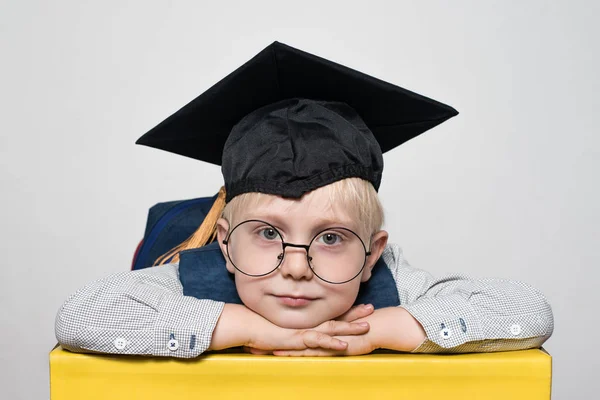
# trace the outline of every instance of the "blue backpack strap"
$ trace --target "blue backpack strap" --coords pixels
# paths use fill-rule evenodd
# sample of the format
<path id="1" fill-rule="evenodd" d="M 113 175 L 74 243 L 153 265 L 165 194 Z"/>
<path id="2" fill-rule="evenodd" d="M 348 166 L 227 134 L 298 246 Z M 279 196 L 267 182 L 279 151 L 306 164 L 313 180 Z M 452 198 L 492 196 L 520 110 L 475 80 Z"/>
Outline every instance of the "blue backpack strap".
<path id="1" fill-rule="evenodd" d="M 243 304 L 237 292 L 235 284 L 234 275 L 229 273 L 226 268 L 226 262 L 222 254 L 219 244 L 216 241 L 203 247 L 180 252 L 179 275 L 183 290 L 184 296 L 191 296 L 201 299 L 208 299 L 236 304 Z"/>
<path id="2" fill-rule="evenodd" d="M 156 259 L 184 241 L 200 226 L 216 199 L 216 196 L 160 203 L 150 208 L 143 241 L 133 263 L 133 270 L 142 269 L 152 266 Z"/>

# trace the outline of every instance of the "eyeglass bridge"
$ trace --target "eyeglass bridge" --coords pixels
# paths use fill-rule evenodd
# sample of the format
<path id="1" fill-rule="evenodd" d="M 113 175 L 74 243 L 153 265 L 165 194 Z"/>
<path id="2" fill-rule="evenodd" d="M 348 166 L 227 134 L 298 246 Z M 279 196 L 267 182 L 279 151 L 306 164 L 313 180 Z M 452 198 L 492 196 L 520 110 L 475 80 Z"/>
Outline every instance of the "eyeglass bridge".
<path id="1" fill-rule="evenodd" d="M 302 248 L 306 250 L 307 254 L 307 258 L 309 262 L 312 261 L 313 257 L 309 256 L 308 253 L 310 246 L 311 245 L 305 245 L 297 244 L 282 242 L 283 252 L 278 255 L 277 258 L 279 260 L 283 260 L 286 247 L 291 247 Z"/>

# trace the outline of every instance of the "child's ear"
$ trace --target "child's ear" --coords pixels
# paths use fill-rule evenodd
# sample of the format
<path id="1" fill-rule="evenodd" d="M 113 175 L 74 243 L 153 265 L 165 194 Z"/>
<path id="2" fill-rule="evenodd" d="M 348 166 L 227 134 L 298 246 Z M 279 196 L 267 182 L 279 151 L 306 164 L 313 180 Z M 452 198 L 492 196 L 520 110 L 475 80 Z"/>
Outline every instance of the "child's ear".
<path id="1" fill-rule="evenodd" d="M 226 245 L 222 242 L 226 239 L 229 228 L 229 224 L 227 220 L 223 218 L 219 218 L 217 221 L 217 240 L 223 255 L 225 257 L 227 270 L 231 273 L 234 273 L 234 269 L 229 260 L 227 256 Z"/>
<path id="2" fill-rule="evenodd" d="M 365 267 L 362 274 L 361 282 L 365 282 L 370 279 L 372 270 L 378 260 L 381 256 L 387 244 L 388 238 L 388 231 L 380 230 L 372 236 L 370 249 L 371 255 L 367 258 Z"/>

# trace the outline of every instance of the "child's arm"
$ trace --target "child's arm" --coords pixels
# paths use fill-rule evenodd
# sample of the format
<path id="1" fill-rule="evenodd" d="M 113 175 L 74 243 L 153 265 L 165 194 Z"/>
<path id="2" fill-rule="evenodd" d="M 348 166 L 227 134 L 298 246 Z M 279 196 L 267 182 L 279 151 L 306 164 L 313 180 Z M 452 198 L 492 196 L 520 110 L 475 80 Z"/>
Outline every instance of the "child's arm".
<path id="1" fill-rule="evenodd" d="M 87 285 L 72 295 L 60 309 L 56 318 L 56 337 L 62 346 L 71 351 L 182 357 L 186 358 L 198 356 L 209 347 L 212 333 L 225 303 L 184 296 L 181 284 L 178 278 L 177 264 L 134 271 L 128 271 L 115 274 Z"/>
<path id="2" fill-rule="evenodd" d="M 423 327 L 427 338 L 412 352 L 421 353 L 442 353 L 488 352 L 526 349 L 540 347 L 552 334 L 554 325 L 552 309 L 543 295 L 537 290 L 522 282 L 499 279 L 472 279 L 466 276 L 457 274 L 435 280 L 428 272 L 411 267 L 405 260 L 398 245 L 390 245 L 384 252 L 383 256 L 395 279 L 401 303 L 400 307 L 407 311 Z"/>
<path id="3" fill-rule="evenodd" d="M 72 351 L 163 356 L 187 358 L 195 357 L 205 351 L 245 345 L 258 349 L 270 350 L 274 348 L 301 349 L 312 347 L 341 350 L 347 345 L 332 337 L 336 335 L 364 335 L 370 327 L 344 321 L 329 321 L 313 329 L 307 330 L 282 329 L 243 306 L 184 296 L 176 264 L 133 271 L 129 271 L 115 274 L 86 286 L 71 296 L 60 309 L 56 318 L 56 336 L 62 347 Z"/>

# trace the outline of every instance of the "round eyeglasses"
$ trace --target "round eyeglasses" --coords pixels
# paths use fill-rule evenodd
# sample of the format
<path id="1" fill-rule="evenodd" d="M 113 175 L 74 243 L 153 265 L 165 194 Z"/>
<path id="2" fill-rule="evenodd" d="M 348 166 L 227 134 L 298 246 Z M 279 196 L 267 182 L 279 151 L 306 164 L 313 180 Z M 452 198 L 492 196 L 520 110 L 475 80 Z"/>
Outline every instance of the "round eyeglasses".
<path id="1" fill-rule="evenodd" d="M 285 243 L 281 234 L 275 227 L 267 222 L 259 220 L 247 220 L 236 225 L 228 234 L 223 242 L 226 246 L 226 253 L 233 266 L 240 272 L 248 276 L 257 277 L 265 276 L 277 270 L 284 260 L 286 248 L 291 247 L 302 248 L 306 250 L 307 262 L 313 273 L 323 281 L 333 284 L 344 284 L 354 279 L 363 271 L 368 256 L 371 255 L 361 238 L 351 230 L 343 227 L 331 227 L 323 230 L 316 234 L 308 245 Z"/>

